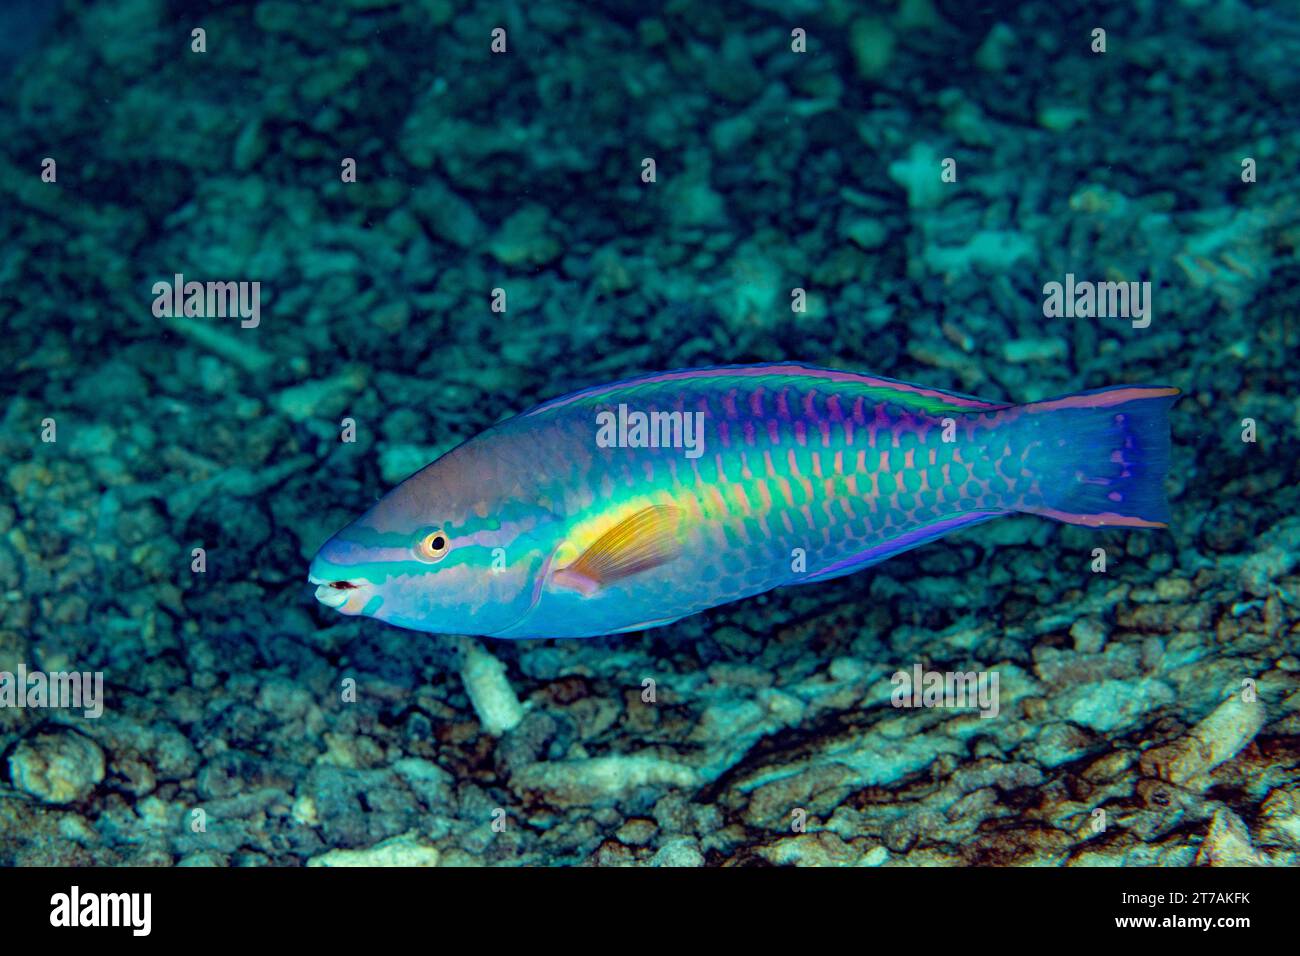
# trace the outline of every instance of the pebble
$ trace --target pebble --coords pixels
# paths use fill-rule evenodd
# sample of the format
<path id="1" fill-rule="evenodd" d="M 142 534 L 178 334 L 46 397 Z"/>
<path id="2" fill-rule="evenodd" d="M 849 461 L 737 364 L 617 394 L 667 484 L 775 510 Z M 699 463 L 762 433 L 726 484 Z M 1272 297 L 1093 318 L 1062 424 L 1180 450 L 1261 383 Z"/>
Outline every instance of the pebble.
<path id="1" fill-rule="evenodd" d="M 1261 865 L 1265 862 L 1254 849 L 1248 829 L 1240 817 L 1224 806 L 1216 811 L 1205 839 L 1196 857 L 1196 866 L 1227 866 L 1232 867 Z"/>
<path id="2" fill-rule="evenodd" d="M 632 846 L 645 846 L 658 830 L 658 825 L 654 820 L 643 818 L 633 818 L 622 824 L 616 832 L 617 839 L 622 843 Z"/>
<path id="3" fill-rule="evenodd" d="M 1271 790 L 1261 804 L 1260 825 L 1261 842 L 1275 843 L 1300 851 L 1300 785 Z"/>
<path id="4" fill-rule="evenodd" d="M 888 175 L 905 190 L 909 207 L 916 209 L 930 209 L 940 204 L 947 195 L 947 189 L 954 184 L 944 183 L 941 177 L 940 155 L 931 145 L 918 142 L 913 145 L 905 158 L 890 163 L 887 169 Z"/>
<path id="5" fill-rule="evenodd" d="M 1047 338 L 1023 338 L 1011 340 L 1003 343 L 1002 350 L 1003 357 L 1009 362 L 1020 364 L 1035 362 L 1046 362 L 1062 360 L 1068 355 L 1068 343 L 1061 337 L 1051 337 Z"/>
<path id="6" fill-rule="evenodd" d="M 365 370 L 358 366 L 329 377 L 316 379 L 284 389 L 273 398 L 273 405 L 291 420 L 300 422 L 319 417 L 332 419 L 344 412 L 354 395 L 365 387 L 367 380 Z"/>
<path id="7" fill-rule="evenodd" d="M 523 767 L 512 779 L 512 785 L 517 789 L 540 791 L 551 802 L 559 806 L 583 805 L 611 800 L 620 795 L 644 786 L 687 788 L 698 786 L 700 778 L 698 772 L 688 765 L 663 758 L 651 753 L 632 754 L 534 763 Z"/>
<path id="8" fill-rule="evenodd" d="M 849 43 L 859 75 L 870 82 L 876 80 L 888 70 L 893 60 L 896 41 L 894 32 L 884 20 L 876 17 L 863 17 L 853 22 L 849 34 Z"/>
<path id="9" fill-rule="evenodd" d="M 1071 625 L 1070 634 L 1074 641 L 1075 650 L 1083 654 L 1094 654 L 1102 651 L 1106 638 L 1106 629 L 1102 622 L 1095 618 L 1081 618 Z"/>
<path id="10" fill-rule="evenodd" d="M 657 851 L 650 861 L 650 865 L 656 867 L 702 867 L 705 863 L 705 859 L 699 848 L 697 841 L 691 838 L 682 838 L 666 844 Z"/>
<path id="11" fill-rule="evenodd" d="M 517 726 L 522 719 L 524 710 L 509 682 L 503 665 L 479 641 L 466 640 L 461 675 L 467 694 L 485 732 L 493 736 L 499 736 Z"/>
<path id="12" fill-rule="evenodd" d="M 382 841 L 366 849 L 335 849 L 311 858 L 307 862 L 308 867 L 434 867 L 438 865 L 440 855 L 438 850 L 409 833 Z"/>
<path id="13" fill-rule="evenodd" d="M 1161 778 L 1182 785 L 1189 785 L 1198 777 L 1208 784 L 1203 775 L 1236 756 L 1256 735 L 1264 724 L 1265 716 L 1263 704 L 1257 700 L 1248 702 L 1235 695 L 1226 700 L 1183 737 L 1171 744 L 1148 752 L 1143 758 L 1143 766 Z"/>
<path id="14" fill-rule="evenodd" d="M 72 730 L 40 734 L 20 742 L 9 758 L 9 777 L 18 789 L 48 804 L 68 804 L 88 797 L 105 777 L 105 756 L 99 746 L 89 738 Z"/>
<path id="15" fill-rule="evenodd" d="M 532 266 L 543 265 L 557 259 L 563 252 L 563 244 L 548 230 L 552 216 L 548 209 L 538 205 L 529 205 L 511 215 L 488 244 L 487 249 L 501 264 L 508 266 Z"/>
<path id="16" fill-rule="evenodd" d="M 992 27 L 975 53 L 975 62 L 981 69 L 991 73 L 1000 73 L 1005 71 L 1010 63 L 1016 42 L 1015 32 L 1004 23 L 999 22 Z"/>

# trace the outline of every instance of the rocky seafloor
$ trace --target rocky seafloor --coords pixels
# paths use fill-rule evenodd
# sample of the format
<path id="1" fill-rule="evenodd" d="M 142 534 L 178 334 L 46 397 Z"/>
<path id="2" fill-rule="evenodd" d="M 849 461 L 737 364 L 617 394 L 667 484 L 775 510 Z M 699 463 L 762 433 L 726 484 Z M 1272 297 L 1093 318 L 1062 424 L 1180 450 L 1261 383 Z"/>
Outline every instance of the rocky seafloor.
<path id="1" fill-rule="evenodd" d="M 1220 0 L 1106 3 L 809 2 L 456 4 L 452 0 L 223 3 L 67 0 L 51 21 L 15 4 L 0 69 L 0 368 L 0 670 L 102 671 L 104 713 L 0 707 L 0 864 L 337 864 L 1294 864 L 1300 860 L 1300 362 L 1298 19 L 1282 5 Z M 406 632 L 318 606 L 304 577 L 315 548 L 394 482 L 492 422 L 571 389 L 662 368 L 795 359 L 1019 402 L 1123 382 L 1176 385 L 1168 532 L 1093 531 L 1020 516 L 971 529 L 842 580 L 771 593 L 652 631 L 596 640 L 495 642 Z M 1151 321 L 1044 317 L 1042 285 L 1065 277 L 1153 282 Z M 1000 675 L 1000 713 L 891 707 L 891 674 L 914 667 Z M 151 286 L 174 276 L 263 283 L 261 321 L 154 316 Z M 807 289 L 807 312 L 790 311 L 793 287 Z M 339 441 L 342 418 L 356 421 L 356 442 Z"/>

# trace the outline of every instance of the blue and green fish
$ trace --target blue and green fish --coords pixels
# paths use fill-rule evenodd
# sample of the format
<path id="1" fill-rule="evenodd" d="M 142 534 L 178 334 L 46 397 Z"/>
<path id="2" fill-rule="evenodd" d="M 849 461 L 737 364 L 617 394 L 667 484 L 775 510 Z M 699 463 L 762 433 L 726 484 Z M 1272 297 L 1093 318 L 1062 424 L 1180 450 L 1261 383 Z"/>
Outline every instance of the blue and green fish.
<path id="1" fill-rule="evenodd" d="M 782 586 L 831 580 L 971 525 L 1018 512 L 1091 527 L 1165 528 L 1169 513 L 1162 485 L 1169 463 L 1168 411 L 1177 388 L 1125 385 L 1016 406 L 871 376 L 790 363 L 668 371 L 575 392 L 491 427 L 408 478 L 320 548 L 309 571 L 319 601 L 339 611 L 421 631 L 514 638 L 585 637 L 650 628 Z"/>

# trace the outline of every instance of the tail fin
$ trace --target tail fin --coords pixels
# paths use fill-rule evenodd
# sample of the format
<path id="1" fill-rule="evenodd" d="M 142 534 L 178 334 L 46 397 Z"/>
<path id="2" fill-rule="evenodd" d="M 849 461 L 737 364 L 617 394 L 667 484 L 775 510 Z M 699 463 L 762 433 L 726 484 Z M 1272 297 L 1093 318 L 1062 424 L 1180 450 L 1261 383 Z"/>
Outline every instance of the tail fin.
<path id="1" fill-rule="evenodd" d="M 1023 509 L 1075 525 L 1167 528 L 1170 513 L 1163 486 L 1170 458 L 1168 411 L 1180 390 L 1169 387 L 1122 386 L 1076 394 L 1058 399 L 1025 405 L 1022 422 L 1034 429 L 1035 437 L 1043 442 L 1042 472 L 1038 478 L 1043 504 Z"/>

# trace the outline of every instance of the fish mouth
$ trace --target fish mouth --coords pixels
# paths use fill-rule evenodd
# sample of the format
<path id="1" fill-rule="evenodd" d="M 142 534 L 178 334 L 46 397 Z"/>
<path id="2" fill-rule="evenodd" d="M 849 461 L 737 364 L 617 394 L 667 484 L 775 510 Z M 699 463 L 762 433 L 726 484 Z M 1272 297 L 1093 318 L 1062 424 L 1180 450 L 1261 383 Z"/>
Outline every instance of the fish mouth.
<path id="1" fill-rule="evenodd" d="M 311 573 L 309 577 L 309 583 L 317 585 L 315 597 L 321 604 L 344 613 L 357 613 L 348 607 L 349 603 L 361 596 L 359 592 L 365 591 L 363 585 L 350 580 L 323 578 Z"/>

